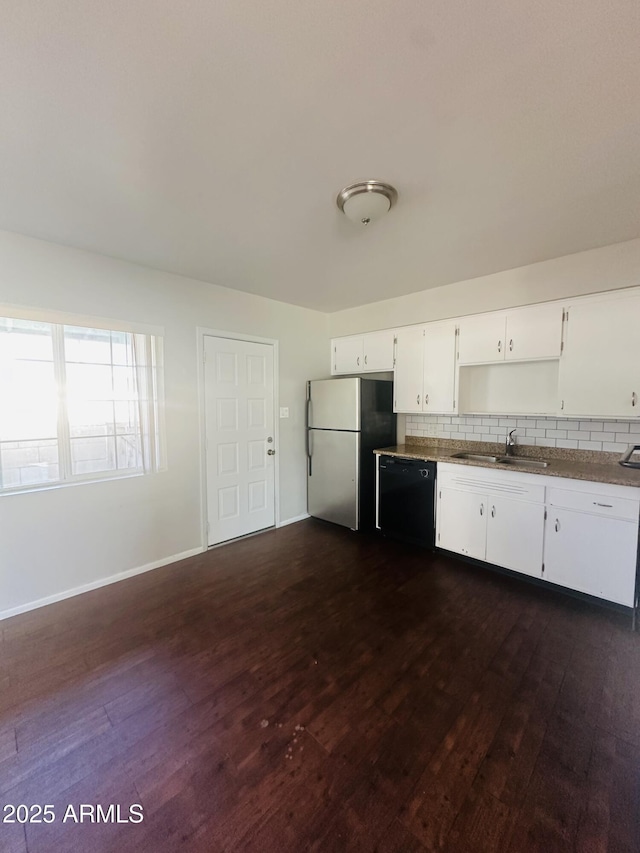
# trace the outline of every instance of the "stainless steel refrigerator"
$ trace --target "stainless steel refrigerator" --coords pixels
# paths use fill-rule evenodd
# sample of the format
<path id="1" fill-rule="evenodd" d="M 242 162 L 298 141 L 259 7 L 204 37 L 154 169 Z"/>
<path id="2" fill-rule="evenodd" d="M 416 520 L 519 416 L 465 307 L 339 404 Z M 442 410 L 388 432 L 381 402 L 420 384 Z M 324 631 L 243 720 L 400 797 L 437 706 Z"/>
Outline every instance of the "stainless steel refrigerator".
<path id="1" fill-rule="evenodd" d="M 345 526 L 355 530 L 372 530 L 375 526 L 375 449 L 396 444 L 396 417 L 393 411 L 393 383 L 389 381 L 357 378 L 338 378 L 326 380 L 314 380 L 307 383 L 307 445 L 308 467 L 307 487 L 308 511 L 311 516 Z"/>

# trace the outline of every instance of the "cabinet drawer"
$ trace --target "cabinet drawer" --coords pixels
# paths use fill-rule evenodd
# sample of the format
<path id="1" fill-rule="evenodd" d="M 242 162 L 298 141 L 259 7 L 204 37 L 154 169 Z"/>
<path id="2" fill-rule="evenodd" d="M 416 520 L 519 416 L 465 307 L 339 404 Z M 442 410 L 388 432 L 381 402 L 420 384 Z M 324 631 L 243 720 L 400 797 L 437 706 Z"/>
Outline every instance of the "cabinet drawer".
<path id="1" fill-rule="evenodd" d="M 637 500 L 599 495 L 595 493 L 589 493 L 563 490 L 552 487 L 548 489 L 547 502 L 550 506 L 555 506 L 600 515 L 613 517 L 633 521 L 638 521 L 640 505 Z"/>

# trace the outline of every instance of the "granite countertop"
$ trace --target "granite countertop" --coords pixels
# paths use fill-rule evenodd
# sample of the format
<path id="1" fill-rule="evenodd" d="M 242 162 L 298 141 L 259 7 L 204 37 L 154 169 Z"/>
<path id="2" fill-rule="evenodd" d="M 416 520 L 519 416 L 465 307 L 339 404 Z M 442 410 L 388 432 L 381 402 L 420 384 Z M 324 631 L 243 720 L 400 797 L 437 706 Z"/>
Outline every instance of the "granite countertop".
<path id="1" fill-rule="evenodd" d="M 635 487 L 640 489 L 640 469 L 626 468 L 617 464 L 621 454 L 601 452 L 517 445 L 514 449 L 513 457 L 540 459 L 549 463 L 547 468 L 534 468 L 512 464 L 503 464 L 453 458 L 453 453 L 466 452 L 497 456 L 505 456 L 505 448 L 503 443 L 474 442 L 449 439 L 432 439 L 415 437 L 403 444 L 385 448 L 375 449 L 375 453 L 427 461 L 444 462 L 526 473 Z"/>

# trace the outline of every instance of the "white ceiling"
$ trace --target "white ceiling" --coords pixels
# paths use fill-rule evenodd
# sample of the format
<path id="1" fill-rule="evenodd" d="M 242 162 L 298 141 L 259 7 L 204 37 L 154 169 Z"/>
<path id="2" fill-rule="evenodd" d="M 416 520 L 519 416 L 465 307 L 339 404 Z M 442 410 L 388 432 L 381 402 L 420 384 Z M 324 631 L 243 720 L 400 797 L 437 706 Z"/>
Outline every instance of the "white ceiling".
<path id="1" fill-rule="evenodd" d="M 309 307 L 332 311 L 632 238 L 640 235 L 640 4 L 635 0 L 484 0 L 188 0 L 107 0 L 4 0 L 0 49 L 0 227 Z M 334 198 L 340 187 L 364 177 L 390 181 L 400 192 L 398 206 L 367 230 L 353 225 L 336 208 Z"/>

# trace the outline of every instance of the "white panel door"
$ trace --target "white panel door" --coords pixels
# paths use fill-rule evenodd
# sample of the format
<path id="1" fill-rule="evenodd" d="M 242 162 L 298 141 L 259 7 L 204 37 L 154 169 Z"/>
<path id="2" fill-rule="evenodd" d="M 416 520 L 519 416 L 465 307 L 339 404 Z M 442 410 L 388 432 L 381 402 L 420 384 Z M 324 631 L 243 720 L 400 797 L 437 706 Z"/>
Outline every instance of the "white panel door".
<path id="1" fill-rule="evenodd" d="M 205 364 L 205 409 L 208 546 L 273 526 L 275 522 L 275 471 L 273 349 L 270 345 L 210 336 L 204 336 Z"/>
<path id="2" fill-rule="evenodd" d="M 544 578 L 549 581 L 585 593 L 631 607 L 634 603 L 638 533 L 638 523 L 598 516 L 549 506 L 546 527 L 544 555 L 545 570 Z"/>
<path id="3" fill-rule="evenodd" d="M 506 317 L 504 313 L 462 317 L 459 322 L 459 333 L 458 356 L 459 364 L 488 363 L 503 361 L 505 357 Z"/>
<path id="4" fill-rule="evenodd" d="M 397 330 L 396 359 L 394 378 L 394 412 L 403 412 L 414 413 L 423 411 L 423 360 L 424 326 L 414 326 Z"/>
<path id="5" fill-rule="evenodd" d="M 487 523 L 487 496 L 477 493 L 445 488 L 441 488 L 438 493 L 437 520 L 438 546 L 480 560 L 485 560 Z"/>
<path id="6" fill-rule="evenodd" d="M 548 358 L 559 358 L 561 354 L 563 306 L 554 303 L 515 310 L 507 314 L 505 360 L 530 360 Z"/>
<path id="7" fill-rule="evenodd" d="M 581 302 L 569 307 L 565 347 L 560 363 L 560 393 L 563 415 L 630 417 L 640 417 L 640 297 L 635 295 L 624 298 L 614 298 Z"/>
<path id="8" fill-rule="evenodd" d="M 450 413 L 455 411 L 455 363 L 456 341 L 456 323 L 435 323 L 425 326 L 423 357 L 423 411 L 433 413 Z"/>
<path id="9" fill-rule="evenodd" d="M 542 577 L 543 544 L 544 540 L 544 505 L 521 501 L 489 496 L 488 500 L 486 561 L 492 564 L 537 577 Z"/>

